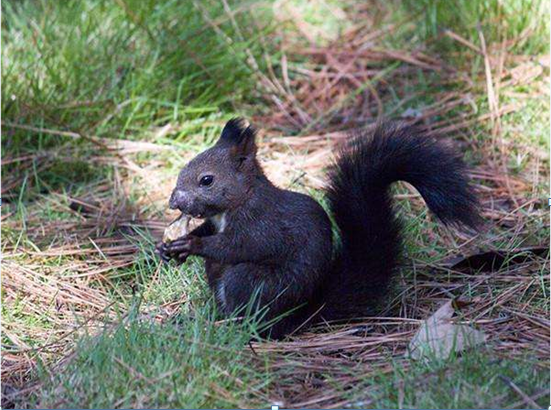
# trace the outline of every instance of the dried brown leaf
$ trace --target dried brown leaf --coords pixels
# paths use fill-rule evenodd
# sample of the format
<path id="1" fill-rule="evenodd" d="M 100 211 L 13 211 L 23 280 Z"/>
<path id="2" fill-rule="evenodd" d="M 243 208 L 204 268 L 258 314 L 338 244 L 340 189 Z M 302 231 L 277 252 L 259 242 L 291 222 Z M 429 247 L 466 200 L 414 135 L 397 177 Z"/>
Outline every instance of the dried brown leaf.
<path id="1" fill-rule="evenodd" d="M 454 313 L 453 300 L 449 300 L 434 313 L 431 317 L 421 324 L 419 329 L 410 342 L 407 356 L 415 359 L 419 359 L 428 357 L 443 358 L 447 358 L 454 352 L 459 352 L 482 343 L 486 340 L 486 334 L 469 326 L 452 323 L 452 317 Z"/>

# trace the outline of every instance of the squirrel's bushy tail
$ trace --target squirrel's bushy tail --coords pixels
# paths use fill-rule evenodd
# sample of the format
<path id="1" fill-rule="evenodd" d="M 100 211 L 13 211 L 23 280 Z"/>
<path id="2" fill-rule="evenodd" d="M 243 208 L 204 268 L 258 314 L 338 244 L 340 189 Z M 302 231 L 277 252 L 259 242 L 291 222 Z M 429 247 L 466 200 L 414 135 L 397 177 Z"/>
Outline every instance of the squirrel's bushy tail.
<path id="1" fill-rule="evenodd" d="M 469 184 L 462 160 L 450 147 L 410 126 L 394 126 L 388 125 L 378 127 L 374 132 L 357 136 L 342 148 L 330 173 L 327 197 L 334 219 L 339 229 L 341 242 L 336 256 L 335 265 L 322 289 L 321 299 L 325 306 L 321 315 L 327 320 L 350 318 L 369 314 L 376 301 L 386 290 L 401 249 L 400 226 L 394 215 L 389 187 L 395 181 L 405 181 L 413 185 L 421 194 L 431 211 L 444 223 L 476 228 L 480 221 L 477 209 L 477 200 Z"/>

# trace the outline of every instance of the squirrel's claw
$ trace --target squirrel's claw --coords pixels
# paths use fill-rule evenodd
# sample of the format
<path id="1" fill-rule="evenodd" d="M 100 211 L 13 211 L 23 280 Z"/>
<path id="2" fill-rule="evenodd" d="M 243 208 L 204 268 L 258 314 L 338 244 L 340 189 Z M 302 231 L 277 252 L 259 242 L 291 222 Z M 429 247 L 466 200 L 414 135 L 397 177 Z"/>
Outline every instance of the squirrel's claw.
<path id="1" fill-rule="evenodd" d="M 179 265 L 185 263 L 189 255 L 189 253 L 186 247 L 187 246 L 189 241 L 182 238 L 168 244 L 161 242 L 156 245 L 155 249 L 155 253 L 160 257 L 163 262 L 167 263 L 171 260 L 173 260 Z"/>
<path id="2" fill-rule="evenodd" d="M 167 249 L 167 245 L 165 243 L 161 242 L 156 245 L 155 249 L 155 253 L 160 256 L 163 262 L 168 262 L 171 260 L 171 256 Z"/>
<path id="3" fill-rule="evenodd" d="M 161 260 L 166 263 L 168 263 L 169 262 L 171 258 L 168 254 L 164 253 L 160 253 Z"/>

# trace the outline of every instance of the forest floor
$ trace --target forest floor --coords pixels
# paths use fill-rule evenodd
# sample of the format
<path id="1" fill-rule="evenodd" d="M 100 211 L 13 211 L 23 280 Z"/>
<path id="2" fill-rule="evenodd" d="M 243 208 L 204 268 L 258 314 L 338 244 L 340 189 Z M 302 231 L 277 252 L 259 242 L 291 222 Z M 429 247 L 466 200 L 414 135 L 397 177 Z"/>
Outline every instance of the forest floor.
<path id="1" fill-rule="evenodd" d="M 73 2 L 2 2 L 2 407 L 103 407 L 257 408 L 270 406 L 328 408 L 359 407 L 388 408 L 543 408 L 549 405 L 549 221 L 547 200 L 549 189 L 549 7 L 546 2 L 528 0 L 451 2 L 437 0 L 366 2 L 319 0 L 157 2 L 132 0 L 98 1 Z M 323 202 L 321 190 L 332 148 L 353 132 L 373 125 L 382 118 L 418 124 L 436 136 L 450 138 L 472 168 L 471 179 L 480 196 L 486 226 L 475 236 L 440 226 L 428 212 L 418 192 L 403 183 L 395 188 L 396 209 L 404 223 L 405 253 L 394 286 L 379 317 L 360 318 L 353 324 L 328 324 L 279 341 L 250 341 L 259 327 L 252 321 L 224 320 L 216 310 L 199 260 L 193 258 L 182 268 L 161 263 L 152 251 L 167 222 L 175 216 L 166 206 L 180 166 L 215 141 L 227 119 L 243 115 L 259 128 L 259 156 L 267 174 L 277 185 L 308 193 Z M 458 321 L 485 333 L 485 343 L 444 358 L 411 359 L 406 353 L 416 331 L 438 308 L 453 300 Z"/>

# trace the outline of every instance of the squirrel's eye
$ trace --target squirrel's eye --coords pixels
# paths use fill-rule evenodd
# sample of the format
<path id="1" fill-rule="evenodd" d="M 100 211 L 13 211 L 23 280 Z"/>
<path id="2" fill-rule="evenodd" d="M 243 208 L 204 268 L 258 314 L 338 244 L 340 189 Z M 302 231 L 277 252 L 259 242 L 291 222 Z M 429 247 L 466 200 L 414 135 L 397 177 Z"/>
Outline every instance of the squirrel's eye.
<path id="1" fill-rule="evenodd" d="M 214 180 L 214 176 L 210 175 L 206 175 L 201 178 L 199 182 L 200 186 L 211 186 Z"/>

